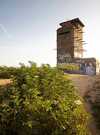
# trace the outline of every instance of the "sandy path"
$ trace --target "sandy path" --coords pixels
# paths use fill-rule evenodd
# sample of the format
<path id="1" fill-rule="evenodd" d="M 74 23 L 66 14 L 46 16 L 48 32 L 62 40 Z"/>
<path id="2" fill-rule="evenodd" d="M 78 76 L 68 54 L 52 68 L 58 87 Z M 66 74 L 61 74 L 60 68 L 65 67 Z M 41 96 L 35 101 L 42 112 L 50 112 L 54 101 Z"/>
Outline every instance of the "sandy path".
<path id="1" fill-rule="evenodd" d="M 80 91 L 78 91 L 81 96 L 84 97 L 85 93 L 86 93 L 93 83 L 94 81 L 94 77 L 85 75 L 70 75 L 70 78 L 78 89 Z"/>
<path id="2" fill-rule="evenodd" d="M 0 86 L 3 85 L 9 84 L 11 82 L 10 79 L 0 79 Z"/>
<path id="3" fill-rule="evenodd" d="M 95 79 L 95 77 L 94 76 L 80 75 L 75 75 L 71 74 L 73 75 L 69 75 L 71 80 L 72 80 L 75 86 L 78 90 L 79 93 L 81 97 L 84 97 L 85 93 L 89 90 L 87 89 L 90 89 Z M 96 125 L 93 119 L 91 119 L 90 122 L 89 127 L 92 135 L 100 135 L 100 133 L 98 133 L 96 126 Z M 91 114 L 92 113 L 90 104 L 86 102 L 84 102 L 86 110 L 87 110 L 87 112 Z"/>

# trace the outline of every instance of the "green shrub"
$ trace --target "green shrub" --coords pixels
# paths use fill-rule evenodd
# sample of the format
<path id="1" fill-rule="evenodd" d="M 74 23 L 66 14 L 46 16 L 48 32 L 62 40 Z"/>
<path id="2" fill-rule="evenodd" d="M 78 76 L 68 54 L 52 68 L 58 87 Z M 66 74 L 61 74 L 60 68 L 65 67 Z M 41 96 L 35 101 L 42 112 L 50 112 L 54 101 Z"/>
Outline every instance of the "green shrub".
<path id="1" fill-rule="evenodd" d="M 0 98 L 0 135 L 89 135 L 87 127 L 88 117 L 88 116 L 84 109 L 82 102 L 80 98 L 76 93 L 75 89 L 72 84 L 72 82 L 64 77 L 63 72 L 62 72 L 55 68 L 52 68 L 48 65 L 43 65 L 40 67 L 36 67 L 36 63 L 31 63 L 31 67 L 26 67 L 22 65 L 18 70 L 17 74 L 12 78 L 13 82 L 9 85 L 1 87 L 0 90 L 1 95 Z"/>
<path id="2" fill-rule="evenodd" d="M 73 64 L 58 64 L 58 68 L 61 69 L 71 71 L 76 71 L 80 69 L 79 65 Z"/>
<path id="3" fill-rule="evenodd" d="M 17 71 L 18 68 L 12 67 L 1 66 L 0 69 L 0 78 L 3 79 L 7 79 L 11 78 L 12 75 L 16 75 Z"/>

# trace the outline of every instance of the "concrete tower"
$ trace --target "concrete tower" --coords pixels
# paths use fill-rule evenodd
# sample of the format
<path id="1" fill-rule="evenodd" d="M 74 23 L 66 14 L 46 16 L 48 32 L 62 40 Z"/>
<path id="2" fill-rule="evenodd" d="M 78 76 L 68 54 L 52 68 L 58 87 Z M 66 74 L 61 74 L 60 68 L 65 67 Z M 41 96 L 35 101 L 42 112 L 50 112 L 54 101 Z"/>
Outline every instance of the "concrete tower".
<path id="1" fill-rule="evenodd" d="M 58 29 L 57 30 L 57 63 L 66 63 L 69 57 L 70 58 L 82 58 L 83 56 L 83 42 L 84 44 L 83 37 L 83 29 L 84 25 L 80 20 L 79 18 L 77 18 L 61 23 L 60 24 L 61 27 Z"/>

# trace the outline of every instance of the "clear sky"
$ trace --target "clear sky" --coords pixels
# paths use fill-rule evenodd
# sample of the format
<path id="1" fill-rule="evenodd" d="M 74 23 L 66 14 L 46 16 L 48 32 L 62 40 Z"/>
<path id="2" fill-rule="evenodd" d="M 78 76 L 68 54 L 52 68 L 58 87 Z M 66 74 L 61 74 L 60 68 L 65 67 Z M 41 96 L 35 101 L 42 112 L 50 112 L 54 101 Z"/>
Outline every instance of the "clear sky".
<path id="1" fill-rule="evenodd" d="M 56 65 L 56 30 L 61 22 L 78 17 L 79 17 L 84 24 L 85 24 L 84 32 L 84 40 L 88 43 L 85 48 L 86 48 L 87 52 L 86 51 L 85 56 L 91 57 L 96 57 L 100 59 L 100 40 L 99 42 L 100 36 L 100 0 L 0 0 L 0 65 L 15 66 L 20 62 L 26 63 L 30 60 L 39 63 L 37 64 L 44 63 L 48 63 L 52 65 Z"/>

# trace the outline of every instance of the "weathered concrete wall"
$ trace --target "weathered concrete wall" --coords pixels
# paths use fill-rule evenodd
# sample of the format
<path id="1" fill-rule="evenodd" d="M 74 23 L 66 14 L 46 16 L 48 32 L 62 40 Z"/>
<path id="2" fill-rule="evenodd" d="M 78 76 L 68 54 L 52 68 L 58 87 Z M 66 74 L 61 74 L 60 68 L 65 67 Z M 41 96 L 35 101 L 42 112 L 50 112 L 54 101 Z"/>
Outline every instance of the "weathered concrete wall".
<path id="1" fill-rule="evenodd" d="M 67 67 L 68 64 L 75 65 L 79 66 L 79 69 L 77 70 L 70 71 L 69 69 L 69 71 L 64 69 L 65 72 L 72 73 L 86 74 L 91 75 L 95 75 L 96 73 L 96 59 L 94 58 L 68 58 L 66 62 L 64 64 L 63 60 L 61 63 L 61 60 L 59 64 L 58 62 L 58 68 L 60 64 L 60 68 L 61 66 L 63 70 L 63 64 L 65 68 L 65 64 Z"/>
<path id="2" fill-rule="evenodd" d="M 83 53 L 83 40 L 82 42 L 83 36 L 83 25 L 81 24 L 79 19 L 74 19 L 60 24 L 61 26 L 57 31 L 57 63 L 59 63 L 59 60 L 64 58 L 65 60 L 65 57 L 69 57 L 73 58 L 78 57 L 82 57 Z"/>

